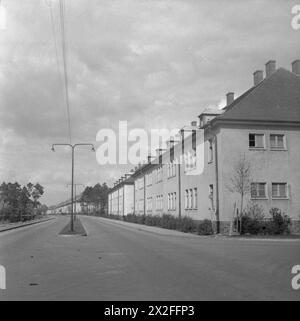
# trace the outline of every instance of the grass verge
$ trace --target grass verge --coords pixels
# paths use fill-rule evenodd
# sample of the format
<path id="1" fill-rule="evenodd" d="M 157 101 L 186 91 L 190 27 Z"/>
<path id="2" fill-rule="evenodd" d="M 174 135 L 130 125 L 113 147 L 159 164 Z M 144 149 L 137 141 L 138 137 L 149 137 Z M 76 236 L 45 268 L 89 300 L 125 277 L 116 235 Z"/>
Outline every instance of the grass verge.
<path id="1" fill-rule="evenodd" d="M 87 236 L 87 233 L 82 224 L 79 218 L 76 218 L 76 220 L 74 220 L 74 229 L 75 230 L 71 231 L 71 226 L 70 222 L 65 226 L 59 234 L 60 235 L 74 235 Z"/>

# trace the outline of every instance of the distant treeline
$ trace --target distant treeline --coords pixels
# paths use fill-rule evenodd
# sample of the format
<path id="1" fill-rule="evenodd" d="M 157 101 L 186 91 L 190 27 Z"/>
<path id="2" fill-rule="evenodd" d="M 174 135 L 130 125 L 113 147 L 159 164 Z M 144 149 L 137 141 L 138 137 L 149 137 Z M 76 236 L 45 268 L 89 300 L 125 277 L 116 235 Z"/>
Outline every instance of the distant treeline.
<path id="1" fill-rule="evenodd" d="M 47 205 L 42 205 L 39 201 L 40 197 L 44 194 L 44 187 L 38 183 L 34 184 L 30 183 L 22 186 L 17 182 L 13 183 L 7 183 L 3 182 L 0 187 L 0 220 L 3 221 L 13 222 L 22 221 L 33 219 L 37 216 L 40 215 L 46 214 L 47 209 Z"/>
<path id="2" fill-rule="evenodd" d="M 106 183 L 100 184 L 98 183 L 94 186 L 87 186 L 83 192 L 80 201 L 82 203 L 83 207 L 86 206 L 86 207 L 85 211 L 88 212 L 93 211 L 98 212 L 103 212 L 107 209 L 107 205 L 109 188 Z"/>

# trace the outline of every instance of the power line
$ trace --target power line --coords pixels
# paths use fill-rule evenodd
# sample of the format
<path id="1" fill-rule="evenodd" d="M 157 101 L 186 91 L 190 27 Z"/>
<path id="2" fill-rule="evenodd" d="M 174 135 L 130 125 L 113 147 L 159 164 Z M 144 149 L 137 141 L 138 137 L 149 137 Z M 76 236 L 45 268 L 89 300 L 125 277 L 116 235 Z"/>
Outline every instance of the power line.
<path id="1" fill-rule="evenodd" d="M 60 66 L 59 59 L 58 51 L 57 38 L 55 26 L 54 15 L 53 13 L 52 0 L 45 0 L 46 5 L 50 8 L 49 9 L 51 25 L 53 40 L 54 44 L 55 52 L 56 63 L 59 80 L 61 86 L 62 92 L 63 98 L 64 96 L 64 92 L 63 87 L 64 89 L 64 83 Z M 66 110 L 67 109 L 64 109 L 64 113 L 65 119 L 68 125 L 68 116 Z M 69 134 L 68 127 L 67 125 L 67 130 Z M 63 107 L 63 103 L 61 106 Z"/>
<path id="2" fill-rule="evenodd" d="M 58 49 L 56 37 L 55 25 L 53 12 L 52 7 L 52 0 L 45 0 L 46 5 L 49 7 L 50 12 L 50 16 L 52 28 L 53 40 L 54 40 L 55 52 L 57 68 L 61 84 L 64 88 L 66 107 L 66 116 L 68 132 L 69 139 L 70 145 L 72 141 L 71 128 L 70 105 L 69 101 L 68 76 L 66 53 L 65 28 L 65 5 L 64 0 L 59 0 L 60 10 L 60 28 L 61 38 L 62 50 L 63 66 L 63 70 L 64 76 L 61 75 L 61 71 L 59 62 Z"/>
<path id="3" fill-rule="evenodd" d="M 63 66 L 64 73 L 65 93 L 66 105 L 67 109 L 68 121 L 68 126 L 70 145 L 72 141 L 71 130 L 71 121 L 70 112 L 69 95 L 68 82 L 69 84 L 68 77 L 68 71 L 67 66 L 66 51 L 65 30 L 65 4 L 64 0 L 60 0 L 59 5 L 60 3 L 60 22 L 61 34 L 62 46 Z"/>

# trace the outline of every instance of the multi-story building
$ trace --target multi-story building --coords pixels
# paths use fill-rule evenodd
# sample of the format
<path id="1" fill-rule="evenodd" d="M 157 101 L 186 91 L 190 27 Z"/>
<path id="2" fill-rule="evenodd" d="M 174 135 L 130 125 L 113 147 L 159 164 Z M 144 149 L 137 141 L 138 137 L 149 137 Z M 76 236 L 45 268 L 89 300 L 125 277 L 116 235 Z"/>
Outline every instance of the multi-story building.
<path id="1" fill-rule="evenodd" d="M 130 174 L 125 174 L 125 176 L 120 179 L 110 191 L 108 198 L 108 213 L 116 215 L 126 215 L 133 212 L 134 205 L 134 182 Z"/>
<path id="2" fill-rule="evenodd" d="M 227 105 L 222 109 L 207 109 L 200 114 L 197 122 L 192 122 L 191 126 L 182 128 L 179 136 L 169 141 L 167 150 L 159 149 L 155 159 L 137 167 L 130 178 L 134 185 L 133 193 L 128 194 L 129 200 L 119 198 L 115 199 L 114 208 L 119 207 L 121 203 L 128 202 L 135 205 L 121 214 L 134 213 L 140 215 L 160 215 L 164 213 L 179 216 L 188 216 L 196 220 L 210 219 L 214 221 L 218 230 L 223 231 L 229 226 L 236 209 L 241 208 L 241 196 L 232 186 L 234 178 L 241 174 L 241 166 L 247 167 L 250 189 L 246 190 L 243 199 L 244 206 L 252 201 L 260 205 L 267 215 L 271 207 L 278 207 L 292 218 L 294 230 L 299 229 L 300 221 L 300 59 L 292 62 L 292 72 L 282 68 L 276 69 L 276 61 L 270 61 L 266 64 L 265 79 L 261 70 L 255 72 L 252 87 L 235 100 L 234 93 L 227 93 Z M 117 191 L 124 185 L 123 181 L 116 184 L 113 191 Z M 112 199 L 112 191 L 109 197 Z"/>

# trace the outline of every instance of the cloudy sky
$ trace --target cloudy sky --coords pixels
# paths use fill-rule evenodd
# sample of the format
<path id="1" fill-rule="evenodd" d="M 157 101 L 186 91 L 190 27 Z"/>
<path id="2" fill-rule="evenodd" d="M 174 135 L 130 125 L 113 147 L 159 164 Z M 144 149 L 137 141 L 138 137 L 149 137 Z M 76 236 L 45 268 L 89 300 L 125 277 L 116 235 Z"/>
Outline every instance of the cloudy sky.
<path id="1" fill-rule="evenodd" d="M 101 128 L 117 128 L 119 120 L 128 120 L 129 128 L 164 128 L 181 127 L 193 121 L 205 107 L 224 106 L 226 92 L 233 91 L 237 96 L 252 86 L 252 72 L 263 68 L 268 59 L 275 59 L 278 66 L 290 69 L 291 62 L 300 57 L 300 31 L 291 28 L 292 8 L 298 2 L 285 0 L 277 1 L 250 0 L 246 1 L 153 0 L 66 0 L 66 30 L 72 136 L 72 142 L 93 142 L 97 148 L 96 135 Z M 46 192 L 42 201 L 50 206 L 69 197 L 69 190 L 65 185 L 70 182 L 70 151 L 58 148 L 55 154 L 50 151 L 52 143 L 68 142 L 66 111 L 63 93 L 61 52 L 59 26 L 59 0 L 2 0 L 2 5 L 6 10 L 6 27 L 0 31 L 0 181 L 37 182 L 45 186 Z M 127 170 L 121 166 L 101 166 L 96 162 L 96 154 L 85 148 L 76 152 L 76 182 L 85 184 L 106 183 L 110 185 Z M 49 5 L 52 5 L 56 39 L 58 43 L 58 62 L 56 56 L 51 24 Z"/>

